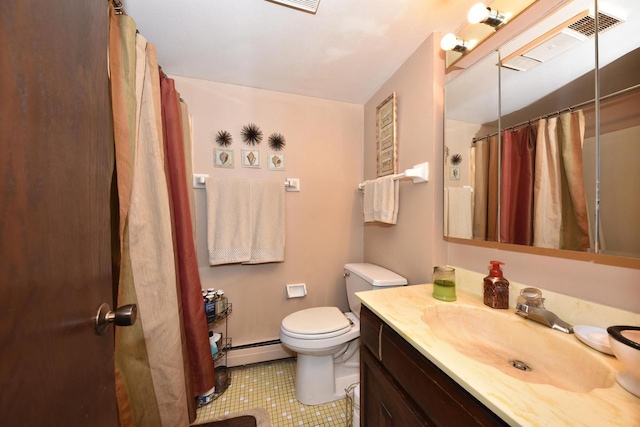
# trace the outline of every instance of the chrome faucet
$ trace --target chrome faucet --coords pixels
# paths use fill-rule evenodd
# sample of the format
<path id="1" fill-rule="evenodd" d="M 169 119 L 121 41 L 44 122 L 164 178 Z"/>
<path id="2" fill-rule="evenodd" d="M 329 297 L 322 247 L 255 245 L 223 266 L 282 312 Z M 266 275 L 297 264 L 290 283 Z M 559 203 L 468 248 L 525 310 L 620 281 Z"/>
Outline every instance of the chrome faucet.
<path id="1" fill-rule="evenodd" d="M 559 319 L 557 315 L 544 308 L 544 299 L 540 290 L 536 288 L 524 288 L 521 291 L 516 303 L 516 314 L 524 318 L 532 320 L 564 333 L 568 334 L 573 333 L 573 326 Z"/>

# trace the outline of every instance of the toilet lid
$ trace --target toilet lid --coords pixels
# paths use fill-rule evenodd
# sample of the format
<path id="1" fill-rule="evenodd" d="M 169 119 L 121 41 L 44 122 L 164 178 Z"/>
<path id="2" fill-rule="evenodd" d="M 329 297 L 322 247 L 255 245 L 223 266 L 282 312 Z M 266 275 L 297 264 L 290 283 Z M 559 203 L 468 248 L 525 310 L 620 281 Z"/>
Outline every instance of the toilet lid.
<path id="1" fill-rule="evenodd" d="M 316 307 L 314 308 L 304 309 L 291 314 L 285 317 L 282 322 L 282 328 L 287 331 L 295 334 L 312 335 L 320 335 L 325 338 L 341 335 L 350 329 L 351 324 L 345 315 L 336 307 Z"/>

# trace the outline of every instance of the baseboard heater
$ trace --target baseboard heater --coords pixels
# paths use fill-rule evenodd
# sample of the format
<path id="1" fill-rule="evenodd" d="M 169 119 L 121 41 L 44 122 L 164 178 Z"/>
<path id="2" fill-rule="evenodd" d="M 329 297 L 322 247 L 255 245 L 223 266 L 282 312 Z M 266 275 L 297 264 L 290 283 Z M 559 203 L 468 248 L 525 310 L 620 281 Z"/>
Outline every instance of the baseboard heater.
<path id="1" fill-rule="evenodd" d="M 292 357 L 294 354 L 288 350 L 281 343 L 280 339 L 245 344 L 237 346 L 232 346 L 230 350 L 227 354 L 227 364 L 229 367 L 246 365 L 256 363 L 265 362 Z"/>
<path id="2" fill-rule="evenodd" d="M 273 345 L 277 344 L 281 344 L 281 340 L 280 339 L 277 339 L 273 340 L 254 343 L 246 344 L 238 346 L 232 346 L 230 350 L 234 351 L 235 350 L 239 350 L 258 347 Z"/>

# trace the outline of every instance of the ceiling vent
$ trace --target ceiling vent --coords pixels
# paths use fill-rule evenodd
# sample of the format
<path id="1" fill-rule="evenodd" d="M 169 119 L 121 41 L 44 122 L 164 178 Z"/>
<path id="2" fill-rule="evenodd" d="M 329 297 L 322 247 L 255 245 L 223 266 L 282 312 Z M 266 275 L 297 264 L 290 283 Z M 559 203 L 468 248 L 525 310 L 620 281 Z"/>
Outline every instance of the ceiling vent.
<path id="1" fill-rule="evenodd" d="M 590 15 L 588 15 L 568 25 L 568 28 L 579 33 L 588 38 L 595 36 L 596 26 L 595 18 Z M 599 35 L 623 22 L 623 21 L 619 19 L 602 12 L 598 12 Z"/>
<path id="2" fill-rule="evenodd" d="M 544 34 L 506 57 L 502 62 L 503 67 L 519 71 L 526 71 L 541 63 L 545 62 L 565 51 L 570 49 L 595 35 L 595 19 L 588 11 L 584 11 Z M 610 14 L 601 11 L 598 13 L 599 35 L 625 21 L 617 18 Z"/>
<path id="3" fill-rule="evenodd" d="M 266 0 L 268 1 L 279 4 L 309 12 L 315 14 L 317 10 L 320 0 Z"/>

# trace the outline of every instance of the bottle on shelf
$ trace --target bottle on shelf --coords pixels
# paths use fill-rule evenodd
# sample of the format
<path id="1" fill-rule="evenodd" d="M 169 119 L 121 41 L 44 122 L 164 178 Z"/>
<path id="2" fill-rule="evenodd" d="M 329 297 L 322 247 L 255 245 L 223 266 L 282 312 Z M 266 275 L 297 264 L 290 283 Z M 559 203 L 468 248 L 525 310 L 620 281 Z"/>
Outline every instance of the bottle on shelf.
<path id="1" fill-rule="evenodd" d="M 225 312 L 227 308 L 227 299 L 224 295 L 224 291 L 220 288 L 216 293 L 216 313 L 220 316 L 222 316 Z"/>
<path id="2" fill-rule="evenodd" d="M 215 296 L 216 296 L 214 288 L 210 288 L 205 292 L 203 289 L 204 308 L 206 316 L 207 323 L 212 323 L 216 318 L 216 303 Z"/>

